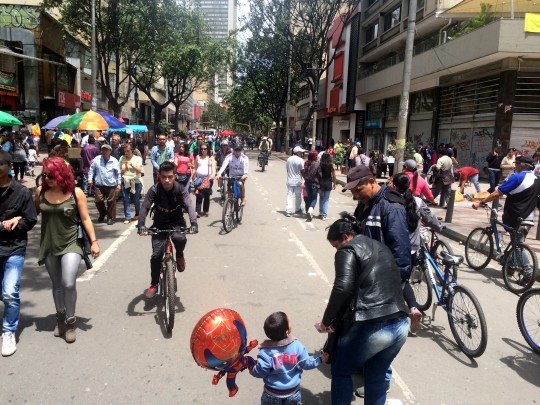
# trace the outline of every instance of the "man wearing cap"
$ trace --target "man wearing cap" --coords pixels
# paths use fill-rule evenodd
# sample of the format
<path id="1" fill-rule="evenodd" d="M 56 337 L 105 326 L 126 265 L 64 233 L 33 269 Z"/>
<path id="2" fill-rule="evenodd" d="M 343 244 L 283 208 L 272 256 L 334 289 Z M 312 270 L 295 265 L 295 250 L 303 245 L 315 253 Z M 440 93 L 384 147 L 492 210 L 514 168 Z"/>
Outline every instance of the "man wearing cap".
<path id="1" fill-rule="evenodd" d="M 519 225 L 518 218 L 524 218 L 522 225 L 524 232 L 517 234 L 524 239 L 527 235 L 529 229 L 534 223 L 534 212 L 538 202 L 538 197 L 540 193 L 540 179 L 536 178 L 533 172 L 534 166 L 533 159 L 529 156 L 518 156 L 515 161 L 515 172 L 509 178 L 487 197 L 482 202 L 487 203 L 504 195 L 507 196 L 504 206 L 502 218 L 503 223 L 514 228 Z M 523 285 L 528 284 L 533 269 L 529 269 L 528 276 L 524 277 L 521 281 Z M 475 202 L 472 206 L 475 210 L 480 206 L 480 202 Z M 517 243 L 523 243 L 523 240 L 518 240 Z"/>
<path id="2" fill-rule="evenodd" d="M 242 152 L 242 146 L 238 144 L 234 148 L 234 152 L 227 155 L 218 173 L 218 181 L 221 181 L 221 177 L 224 172 L 228 169 L 229 173 L 228 172 L 229 177 L 241 177 L 237 184 L 241 187 L 241 192 L 242 206 L 245 206 L 246 202 L 245 193 L 245 181 L 247 180 L 249 169 L 249 160 L 247 156 Z"/>
<path id="3" fill-rule="evenodd" d="M 95 182 L 95 204 L 99 212 L 98 222 L 102 223 L 107 216 L 107 225 L 113 225 L 116 220 L 116 198 L 117 194 L 121 189 L 121 174 L 118 160 L 111 155 L 112 151 L 112 147 L 106 143 L 101 146 L 101 155 L 95 157 L 90 167 L 88 174 L 88 186 L 90 189 Z"/>
<path id="4" fill-rule="evenodd" d="M 302 199 L 302 181 L 304 170 L 304 161 L 301 156 L 306 151 L 300 146 L 295 146 L 293 150 L 293 155 L 287 159 L 286 165 L 287 171 L 287 191 L 286 212 L 286 216 L 289 217 L 293 215 L 293 213 L 302 213 L 303 211 L 301 207 Z M 294 212 L 293 209 L 292 202 L 293 194 L 295 199 Z"/>
<path id="5" fill-rule="evenodd" d="M 1 297 L 4 304 L 4 311 L 2 327 L 2 356 L 11 356 L 16 350 L 16 340 L 15 336 L 20 316 L 20 302 L 19 291 L 21 275 L 25 256 L 28 237 L 27 233 L 33 228 L 37 221 L 37 214 L 30 190 L 8 175 L 12 165 L 12 158 L 10 154 L 4 151 L 0 151 L 0 275 Z"/>

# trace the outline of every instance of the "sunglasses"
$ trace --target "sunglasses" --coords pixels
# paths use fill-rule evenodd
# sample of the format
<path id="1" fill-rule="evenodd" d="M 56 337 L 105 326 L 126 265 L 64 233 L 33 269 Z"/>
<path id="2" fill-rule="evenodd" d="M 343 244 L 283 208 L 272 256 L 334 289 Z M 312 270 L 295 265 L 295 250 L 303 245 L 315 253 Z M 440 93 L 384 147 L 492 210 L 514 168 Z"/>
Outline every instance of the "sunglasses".
<path id="1" fill-rule="evenodd" d="M 47 179 L 50 180 L 56 180 L 54 176 L 50 173 L 42 173 L 42 176 Z"/>

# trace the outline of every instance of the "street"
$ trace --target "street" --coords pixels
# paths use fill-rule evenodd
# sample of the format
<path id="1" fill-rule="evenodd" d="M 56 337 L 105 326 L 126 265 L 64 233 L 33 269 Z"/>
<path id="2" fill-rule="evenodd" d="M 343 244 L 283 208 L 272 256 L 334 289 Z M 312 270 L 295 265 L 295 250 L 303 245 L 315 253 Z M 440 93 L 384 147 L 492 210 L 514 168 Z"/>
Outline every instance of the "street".
<path id="1" fill-rule="evenodd" d="M 198 367 L 190 353 L 190 335 L 198 319 L 213 308 L 229 307 L 241 315 L 247 328 L 248 339 L 266 340 L 262 323 L 271 312 L 285 311 L 291 321 L 293 333 L 312 353 L 320 349 L 326 339 L 312 327 L 322 316 L 332 287 L 334 250 L 326 240 L 326 228 L 344 211 L 353 212 L 355 205 L 350 193 L 342 193 L 339 186 L 330 196 L 329 221 L 285 216 L 286 177 L 285 162 L 272 156 L 264 173 L 258 170 L 255 152 L 248 152 L 251 173 L 247 183 L 247 202 L 242 223 L 230 233 L 224 233 L 215 188 L 208 218 L 199 218 L 199 234 L 188 236 L 186 251 L 187 271 L 178 274 L 177 313 L 172 336 L 165 332 L 162 306 L 145 299 L 144 292 L 150 281 L 149 259 L 151 252 L 150 237 L 137 236 L 135 224 L 124 225 L 121 201 L 117 208 L 119 222 L 112 226 L 98 223 L 93 198 L 88 200 L 102 252 L 91 271 L 81 267 L 77 287 L 77 341 L 69 346 L 63 339 L 53 337 L 54 310 L 49 277 L 44 267 L 36 265 L 41 218 L 31 233 L 21 286 L 21 320 L 19 325 L 17 351 L 13 356 L 0 359 L 0 403 L 65 404 L 137 404 L 141 403 L 214 404 L 259 404 L 264 382 L 250 376 L 247 371 L 237 375 L 238 395 L 229 399 L 224 379 L 216 386 L 211 384 L 214 372 Z M 435 320 L 422 326 L 416 337 L 410 337 L 394 363 L 394 376 L 387 402 L 393 404 L 451 404 L 536 403 L 540 389 L 540 357 L 532 352 L 520 334 L 516 320 L 517 296 L 505 289 L 499 266 L 493 262 L 479 273 L 461 264 L 458 280 L 473 291 L 481 303 L 488 325 L 488 346 L 482 357 L 472 360 L 460 352 L 449 329 L 446 313 L 438 308 Z M 330 404 L 330 366 L 324 365 L 318 369 L 304 372 L 302 378 L 303 404 Z M 463 254 L 463 247 L 456 242 L 448 241 L 456 254 Z M 249 353 L 256 358 L 258 348 Z M 362 379 L 355 376 L 355 387 Z M 356 397 L 352 403 L 364 403 Z M 148 163 L 144 170 L 152 172 Z"/>

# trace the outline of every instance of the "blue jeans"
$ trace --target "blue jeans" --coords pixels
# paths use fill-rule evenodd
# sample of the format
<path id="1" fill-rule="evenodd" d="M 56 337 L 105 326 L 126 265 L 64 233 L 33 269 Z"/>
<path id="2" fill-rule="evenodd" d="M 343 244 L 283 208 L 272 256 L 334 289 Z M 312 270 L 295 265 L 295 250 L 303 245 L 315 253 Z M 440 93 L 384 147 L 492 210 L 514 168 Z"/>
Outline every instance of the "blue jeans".
<path id="1" fill-rule="evenodd" d="M 481 191 L 480 185 L 478 180 L 479 178 L 479 174 L 475 174 L 475 175 L 469 178 L 469 179 L 473 184 L 475 188 L 477 193 L 480 193 Z"/>
<path id="2" fill-rule="evenodd" d="M 284 398 L 279 398 L 272 395 L 264 391 L 261 398 L 261 405 L 301 405 L 301 388 L 297 392 L 288 397 Z"/>
<path id="3" fill-rule="evenodd" d="M 19 292 L 22 269 L 24 261 L 24 255 L 15 255 L 10 257 L 0 257 L 0 278 L 2 282 L 2 300 L 4 303 L 3 332 L 15 332 L 19 323 L 20 313 L 20 299 Z"/>
<path id="4" fill-rule="evenodd" d="M 332 374 L 331 391 L 332 405 L 349 405 L 352 399 L 353 389 L 352 374 L 360 369 L 364 368 L 365 404 L 384 405 L 386 400 L 386 383 L 385 378 L 388 368 L 404 344 L 409 330 L 409 318 L 405 315 L 398 318 L 382 322 L 355 322 L 351 328 L 345 336 L 340 337 L 334 359 L 332 363 Z"/>
<path id="5" fill-rule="evenodd" d="M 307 196 L 305 200 L 306 204 L 306 210 L 310 208 L 314 208 L 317 202 L 318 191 L 318 187 L 315 186 L 310 184 L 306 184 L 306 188 Z"/>
<path id="6" fill-rule="evenodd" d="M 328 216 L 328 206 L 331 190 L 325 190 L 319 189 L 319 210 L 320 214 L 323 218 Z"/>
<path id="7" fill-rule="evenodd" d="M 126 189 L 123 183 L 121 188 L 123 199 L 124 211 L 124 215 L 127 220 L 132 219 L 130 203 L 130 196 L 133 200 L 135 211 L 135 215 L 138 216 L 140 211 L 140 196 L 142 188 L 142 183 L 135 183 L 135 193 L 131 195 L 130 188 Z"/>
<path id="8" fill-rule="evenodd" d="M 498 185 L 500 179 L 501 173 L 501 171 L 489 170 L 488 170 L 490 186 L 488 190 L 489 193 L 491 193 L 495 190 Z"/>

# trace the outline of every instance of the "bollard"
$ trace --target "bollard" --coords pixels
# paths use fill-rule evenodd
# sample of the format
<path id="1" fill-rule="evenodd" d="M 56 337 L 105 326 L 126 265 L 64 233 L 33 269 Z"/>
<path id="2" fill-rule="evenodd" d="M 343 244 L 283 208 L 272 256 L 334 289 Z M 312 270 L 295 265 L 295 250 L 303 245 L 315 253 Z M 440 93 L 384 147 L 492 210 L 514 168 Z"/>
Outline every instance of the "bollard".
<path id="1" fill-rule="evenodd" d="M 452 189 L 450 192 L 449 198 L 446 206 L 447 208 L 445 219 L 446 224 L 447 223 L 452 223 L 453 212 L 455 199 L 455 195 L 456 191 Z M 442 199 L 442 194 L 441 197 Z"/>

